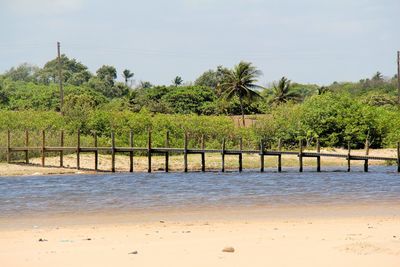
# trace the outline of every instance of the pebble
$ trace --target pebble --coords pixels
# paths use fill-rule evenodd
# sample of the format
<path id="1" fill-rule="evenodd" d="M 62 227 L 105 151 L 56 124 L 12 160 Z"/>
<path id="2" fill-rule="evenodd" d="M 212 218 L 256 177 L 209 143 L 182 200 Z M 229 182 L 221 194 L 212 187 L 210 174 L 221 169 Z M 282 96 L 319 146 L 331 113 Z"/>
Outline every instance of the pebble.
<path id="1" fill-rule="evenodd" d="M 127 254 L 133 254 L 134 255 L 138 254 L 138 251 L 133 251 Z"/>
<path id="2" fill-rule="evenodd" d="M 45 242 L 48 241 L 48 240 L 41 238 L 37 241 L 41 242 Z"/>
<path id="3" fill-rule="evenodd" d="M 226 247 L 221 251 L 224 252 L 231 253 L 235 252 L 235 249 L 232 247 Z"/>

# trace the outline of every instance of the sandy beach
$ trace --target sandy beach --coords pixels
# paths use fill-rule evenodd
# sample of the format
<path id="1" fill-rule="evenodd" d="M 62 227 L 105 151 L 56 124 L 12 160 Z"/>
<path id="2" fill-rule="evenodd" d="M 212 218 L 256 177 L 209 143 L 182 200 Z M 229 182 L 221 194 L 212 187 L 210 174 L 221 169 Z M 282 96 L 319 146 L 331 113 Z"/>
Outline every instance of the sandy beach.
<path id="1" fill-rule="evenodd" d="M 236 210 L 221 210 L 215 209 L 185 212 L 186 211 L 127 214 L 104 213 L 85 216 L 70 215 L 47 217 L 0 219 L 0 266 L 18 267 L 29 266 L 160 266 L 350 266 L 375 266 L 396 267 L 400 265 L 400 205 L 389 205 L 371 206 L 322 207 L 284 208 L 275 209 L 259 208 Z M 223 252 L 224 248 L 234 249 L 234 252 Z"/>
<path id="2" fill-rule="evenodd" d="M 76 170 L 76 154 L 71 154 L 64 156 L 64 168 L 59 168 L 59 156 L 46 157 L 46 167 L 41 167 L 41 158 L 31 158 L 29 164 L 14 162 L 14 164 L 0 163 L 0 175 L 5 176 L 34 175 L 63 174 L 71 174 L 94 173 L 94 155 L 89 153 L 81 153 L 80 159 L 81 169 Z M 344 170 L 347 170 L 347 162 L 344 158 L 322 157 L 321 160 L 322 168 L 334 166 Z M 207 170 L 221 170 L 221 156 L 218 154 L 206 154 L 206 164 Z M 258 169 L 260 164 L 260 157 L 257 155 L 243 155 L 243 169 Z M 129 172 L 129 159 L 128 155 L 116 154 L 116 172 Z M 137 155 L 134 159 L 134 172 L 147 172 L 147 157 Z M 170 171 L 183 171 L 183 155 L 174 155 L 170 157 Z M 108 173 L 111 169 L 111 155 L 99 155 L 99 171 Z M 396 149 L 370 149 L 370 156 L 397 157 Z M 298 157 L 295 155 L 283 155 L 282 160 L 283 168 L 298 167 Z M 189 167 L 189 171 L 197 171 L 201 170 L 201 163 L 199 155 L 188 155 Z M 225 159 L 225 166 L 226 170 L 238 170 L 238 157 L 227 155 Z M 163 171 L 165 168 L 165 158 L 162 156 L 153 156 L 153 171 Z M 276 168 L 277 162 L 276 157 L 265 157 L 265 168 Z M 324 149 L 320 152 L 327 153 L 347 154 L 347 150 L 343 149 Z M 304 158 L 304 167 L 316 167 L 316 160 L 311 158 Z M 388 162 L 370 160 L 369 165 L 387 165 Z M 353 150 L 351 155 L 365 155 L 365 150 Z M 352 161 L 352 166 L 360 166 L 365 163 L 362 161 Z M 314 150 L 304 150 L 308 152 Z"/>

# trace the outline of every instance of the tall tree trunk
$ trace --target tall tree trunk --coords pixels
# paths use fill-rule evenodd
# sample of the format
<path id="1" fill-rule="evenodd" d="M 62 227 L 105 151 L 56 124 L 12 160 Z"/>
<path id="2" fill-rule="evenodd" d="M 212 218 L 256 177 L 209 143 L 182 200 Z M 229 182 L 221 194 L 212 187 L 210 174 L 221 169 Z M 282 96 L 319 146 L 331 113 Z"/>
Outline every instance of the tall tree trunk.
<path id="1" fill-rule="evenodd" d="M 244 112 L 243 101 L 241 97 L 239 97 L 241 110 L 242 115 L 242 119 L 243 127 L 245 127 L 245 119 Z"/>

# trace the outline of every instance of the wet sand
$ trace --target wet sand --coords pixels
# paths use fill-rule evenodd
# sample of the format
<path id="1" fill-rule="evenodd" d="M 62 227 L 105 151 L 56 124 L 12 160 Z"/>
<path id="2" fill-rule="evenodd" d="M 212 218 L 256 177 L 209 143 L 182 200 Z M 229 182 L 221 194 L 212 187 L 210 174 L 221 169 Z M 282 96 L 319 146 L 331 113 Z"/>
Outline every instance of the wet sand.
<path id="1" fill-rule="evenodd" d="M 338 207 L 268 208 L 208 210 L 126 214 L 103 213 L 85 216 L 68 214 L 62 216 L 22 218 L 0 218 L 0 266 L 50 266 L 216 266 L 375 266 L 396 267 L 400 265 L 400 206 L 396 204 L 388 204 L 376 206 L 354 205 Z M 222 252 L 225 247 L 233 247 L 235 252 Z"/>
<path id="2" fill-rule="evenodd" d="M 7 176 L 34 175 L 62 174 L 71 174 L 94 173 L 94 154 L 89 154 L 81 153 L 80 162 L 81 166 L 81 170 L 76 170 L 76 155 L 72 154 L 64 156 L 64 168 L 59 168 L 59 157 L 46 157 L 46 167 L 41 167 L 41 158 L 36 158 L 30 159 L 31 164 L 14 164 L 0 163 L 0 176 Z M 334 166 L 347 170 L 347 161 L 342 158 L 321 157 L 322 168 Z M 207 170 L 221 170 L 221 156 L 217 154 L 206 154 L 206 164 Z M 258 155 L 243 155 L 243 169 L 259 169 L 260 159 Z M 116 172 L 129 172 L 129 157 L 126 155 L 116 154 Z M 183 154 L 176 156 L 170 156 L 170 171 L 183 171 Z M 111 169 L 111 155 L 99 155 L 99 171 L 108 173 Z M 396 157 L 396 149 L 370 149 L 370 155 L 386 157 Z M 147 157 L 137 156 L 134 159 L 134 171 L 141 172 L 147 171 Z M 189 171 L 197 171 L 201 170 L 201 163 L 199 155 L 188 155 L 189 167 Z M 298 167 L 298 157 L 295 155 L 284 155 L 282 158 L 283 168 L 294 167 Z M 225 168 L 228 170 L 237 170 L 238 166 L 238 157 L 227 155 L 225 158 Z M 165 168 L 165 158 L 162 156 L 153 156 L 153 171 L 163 171 Z M 265 157 L 265 168 L 276 168 L 277 162 L 276 157 Z M 316 160 L 311 158 L 304 158 L 304 167 L 316 167 Z M 347 154 L 347 150 L 341 149 L 324 149 L 320 152 L 332 153 Z M 370 160 L 369 165 L 387 165 L 386 161 L 374 161 Z M 353 150 L 351 154 L 358 155 L 365 155 L 365 150 Z M 352 161 L 352 166 L 360 166 L 364 164 L 364 161 Z"/>

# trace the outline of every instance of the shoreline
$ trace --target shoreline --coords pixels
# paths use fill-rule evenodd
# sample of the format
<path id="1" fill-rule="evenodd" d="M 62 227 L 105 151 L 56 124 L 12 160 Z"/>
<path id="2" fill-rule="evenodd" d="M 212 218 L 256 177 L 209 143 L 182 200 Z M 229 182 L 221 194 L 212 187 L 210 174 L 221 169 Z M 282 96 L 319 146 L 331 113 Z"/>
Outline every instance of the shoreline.
<path id="1" fill-rule="evenodd" d="M 90 154 L 82 153 L 80 157 L 81 170 L 76 170 L 76 154 L 64 155 L 64 167 L 59 167 L 59 157 L 55 156 L 51 157 L 46 157 L 46 167 L 40 167 L 41 158 L 30 158 L 30 164 L 26 164 L 19 162 L 9 164 L 5 163 L 0 163 L 0 172 L 2 176 L 23 176 L 73 174 L 104 174 L 111 173 L 111 155 L 99 155 L 99 171 L 94 171 L 94 155 Z M 326 167 L 340 167 L 346 170 L 347 166 L 347 159 L 341 158 L 321 157 L 321 164 L 322 170 Z M 206 171 L 220 171 L 221 167 L 221 156 L 217 154 L 208 154 L 206 157 Z M 129 156 L 118 154 L 116 157 L 116 173 L 129 173 Z M 260 159 L 259 155 L 243 155 L 243 169 L 259 169 Z M 169 159 L 170 164 L 168 169 L 172 172 L 183 172 L 183 155 L 171 155 Z M 147 172 L 147 157 L 143 156 L 136 156 L 134 159 L 134 172 Z M 294 168 L 298 167 L 298 159 L 296 155 L 284 155 L 282 158 L 282 168 Z M 396 157 L 396 149 L 370 149 L 370 156 Z M 189 172 L 197 171 L 201 171 L 201 163 L 199 155 L 188 155 L 189 167 Z M 225 170 L 232 171 L 238 170 L 238 160 L 237 156 L 225 155 Z M 165 158 L 162 156 L 152 156 L 153 162 L 152 171 L 157 172 L 163 172 L 165 169 Z M 265 156 L 265 169 L 276 169 L 277 162 L 275 157 L 272 158 Z M 304 168 L 316 167 L 316 159 L 304 158 Z M 377 161 L 369 160 L 369 166 L 385 166 L 389 164 L 385 161 Z M 348 150 L 342 149 L 327 149 L 320 151 L 327 153 L 332 152 L 346 154 Z M 365 161 L 352 161 L 352 166 L 357 167 L 363 165 Z M 365 155 L 365 150 L 354 150 L 351 154 L 358 155 Z"/>

